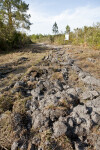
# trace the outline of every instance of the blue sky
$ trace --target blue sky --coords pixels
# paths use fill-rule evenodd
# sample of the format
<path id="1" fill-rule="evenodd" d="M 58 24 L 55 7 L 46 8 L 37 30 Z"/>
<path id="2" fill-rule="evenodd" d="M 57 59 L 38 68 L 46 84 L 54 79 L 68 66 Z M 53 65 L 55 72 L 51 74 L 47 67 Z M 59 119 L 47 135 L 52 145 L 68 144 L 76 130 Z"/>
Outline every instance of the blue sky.
<path id="1" fill-rule="evenodd" d="M 58 25 L 59 29 L 59 32 L 64 32 L 67 24 L 70 25 L 72 31 L 75 28 L 79 27 L 83 27 L 85 25 L 89 26 L 93 24 L 93 23 L 100 22 L 100 0 L 25 0 L 25 2 L 29 4 L 29 9 L 28 13 L 32 14 L 31 15 L 31 19 L 30 20 L 33 24 L 31 27 L 29 34 L 40 34 L 38 33 L 47 34 L 52 34 L 52 27 L 54 22 L 56 21 Z"/>

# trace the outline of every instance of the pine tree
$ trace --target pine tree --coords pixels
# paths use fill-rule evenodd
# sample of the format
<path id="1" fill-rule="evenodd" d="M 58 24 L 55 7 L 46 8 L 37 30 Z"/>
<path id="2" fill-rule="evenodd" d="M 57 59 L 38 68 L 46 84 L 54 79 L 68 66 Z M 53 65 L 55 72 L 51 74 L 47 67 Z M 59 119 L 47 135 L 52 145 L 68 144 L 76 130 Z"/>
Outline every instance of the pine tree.
<path id="1" fill-rule="evenodd" d="M 19 0 L 0 0 L 0 15 L 4 24 L 5 24 L 9 27 L 7 28 L 13 29 L 11 28 L 16 29 L 22 28 L 29 29 L 31 24 L 29 20 L 30 17 L 31 16 L 26 13 L 29 8 L 29 5 L 24 2 L 25 1 Z"/>
<path id="2" fill-rule="evenodd" d="M 55 22 L 53 26 L 52 30 L 54 34 L 58 34 L 58 26 L 56 22 Z"/>
<path id="3" fill-rule="evenodd" d="M 66 33 L 70 33 L 70 26 L 68 24 L 66 27 Z"/>

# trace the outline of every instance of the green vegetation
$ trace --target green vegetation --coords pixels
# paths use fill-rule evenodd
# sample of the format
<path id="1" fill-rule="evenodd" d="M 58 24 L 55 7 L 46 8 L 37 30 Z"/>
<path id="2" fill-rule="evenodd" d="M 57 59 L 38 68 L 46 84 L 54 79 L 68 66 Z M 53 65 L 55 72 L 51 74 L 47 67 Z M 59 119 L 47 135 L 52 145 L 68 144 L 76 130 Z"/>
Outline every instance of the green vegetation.
<path id="1" fill-rule="evenodd" d="M 9 50 L 13 48 L 19 48 L 23 46 L 23 45 L 28 43 L 29 41 L 30 43 L 29 37 L 24 33 L 22 33 L 20 32 L 21 28 L 25 29 L 29 29 L 31 24 L 29 21 L 30 15 L 27 14 L 27 12 L 29 5 L 28 5 L 24 2 L 21 0 L 1 0 L 0 3 L 0 50 Z"/>
<path id="2" fill-rule="evenodd" d="M 29 5 L 27 4 L 22 0 L 0 0 L 0 51 L 5 51 L 23 47 L 26 44 L 28 44 L 32 42 L 45 42 L 45 43 L 61 45 L 68 44 L 79 45 L 91 47 L 95 49 L 100 49 L 100 23 L 98 23 L 95 25 L 89 27 L 85 26 L 82 28 L 77 28 L 72 31 L 70 30 L 70 26 L 68 25 L 66 26 L 65 31 L 66 32 L 64 33 L 59 33 L 58 28 L 58 26 L 56 22 L 53 24 L 52 31 L 54 35 L 41 35 L 43 34 L 28 36 L 20 31 L 23 29 L 23 31 L 30 29 L 30 26 L 31 24 L 29 20 L 30 18 L 30 16 L 27 12 L 29 8 Z M 65 34 L 66 33 L 70 34 L 69 35 L 69 41 L 65 41 Z M 31 41 L 30 39 L 31 37 Z"/>
<path id="3" fill-rule="evenodd" d="M 65 34 L 57 34 L 57 36 L 55 32 L 55 35 L 40 35 L 42 34 L 36 35 L 32 35 L 31 38 L 33 42 L 43 42 L 51 44 L 55 44 L 60 45 L 69 44 L 83 46 L 91 47 L 95 49 L 100 49 L 100 23 L 96 23 L 98 24 L 89 27 L 85 26 L 82 28 L 78 28 L 74 29 L 73 33 L 72 30 L 70 33 L 70 28 L 67 24 L 65 33 L 69 33 L 69 41 L 65 41 Z"/>
<path id="4" fill-rule="evenodd" d="M 60 45 L 65 44 L 64 38 L 65 40 L 65 35 L 64 34 L 52 35 L 44 35 L 38 34 L 36 35 L 34 34 L 32 35 L 31 36 L 32 43 L 33 42 L 39 43 L 37 42 L 43 43 L 41 42 L 45 43 L 54 44 L 59 44 Z"/>
<path id="5" fill-rule="evenodd" d="M 77 45 L 79 44 L 83 44 L 87 46 L 93 47 L 95 49 L 100 49 L 100 23 L 96 23 L 98 24 L 94 25 L 91 27 L 84 26 L 84 28 L 80 29 L 82 28 L 78 28 L 74 30 L 74 34 L 73 43 Z"/>

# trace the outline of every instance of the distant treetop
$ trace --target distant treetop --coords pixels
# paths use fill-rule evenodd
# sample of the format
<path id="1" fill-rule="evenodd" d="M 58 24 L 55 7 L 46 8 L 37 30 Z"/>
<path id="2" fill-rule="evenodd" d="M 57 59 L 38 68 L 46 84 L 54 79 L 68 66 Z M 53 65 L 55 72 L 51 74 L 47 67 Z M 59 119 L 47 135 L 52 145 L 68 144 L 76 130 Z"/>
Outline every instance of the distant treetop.
<path id="1" fill-rule="evenodd" d="M 55 35 L 58 34 L 58 26 L 56 22 L 53 24 L 52 30 Z"/>

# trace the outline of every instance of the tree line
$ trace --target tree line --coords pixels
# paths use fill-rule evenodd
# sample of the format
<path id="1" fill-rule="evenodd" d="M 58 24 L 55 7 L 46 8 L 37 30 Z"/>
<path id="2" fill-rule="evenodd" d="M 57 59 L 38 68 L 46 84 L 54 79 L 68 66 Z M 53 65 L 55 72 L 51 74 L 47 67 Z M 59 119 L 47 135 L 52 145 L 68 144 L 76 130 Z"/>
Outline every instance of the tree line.
<path id="1" fill-rule="evenodd" d="M 27 35 L 26 34 L 21 32 L 22 28 L 24 30 L 30 29 L 30 26 L 31 24 L 29 20 L 30 16 L 27 12 L 29 8 L 29 5 L 24 2 L 25 1 L 19 0 L 0 0 L 0 50 L 5 50 L 13 48 L 18 48 L 22 46 L 30 41 Z"/>
<path id="2" fill-rule="evenodd" d="M 61 33 L 60 34 L 59 29 L 57 23 L 55 22 L 52 27 L 52 29 L 53 35 L 44 35 L 40 34 L 34 35 L 34 33 L 31 37 L 32 41 L 35 42 L 44 42 L 56 44 L 61 45 L 61 44 L 65 44 L 80 45 L 94 48 L 95 49 L 100 49 L 100 24 L 99 22 L 95 24 L 92 26 L 85 26 L 81 28 L 77 28 L 72 31 L 71 30 L 69 25 L 68 24 L 65 28 L 65 32 Z M 66 33 L 69 34 L 69 39 L 67 42 L 65 39 L 65 35 Z"/>
<path id="3" fill-rule="evenodd" d="M 69 25 L 68 24 L 65 28 L 65 32 L 64 33 L 60 33 L 59 30 L 59 28 L 56 22 L 53 24 L 52 29 L 53 35 L 44 35 L 40 34 L 38 35 L 34 35 L 34 34 L 29 37 L 25 34 L 26 33 L 21 31 L 24 30 L 29 30 L 31 24 L 29 20 L 30 18 L 30 14 L 27 14 L 28 8 L 29 10 L 29 5 L 27 4 L 22 0 L 0 0 L 0 51 L 3 50 L 3 51 L 12 49 L 19 48 L 31 42 L 30 38 L 31 36 L 32 41 L 35 42 L 47 42 L 55 44 L 69 44 L 80 45 L 84 45 L 95 48 L 96 49 L 100 49 L 100 23 L 98 23 L 92 26 L 85 26 L 82 28 L 77 28 L 72 31 L 71 30 Z M 65 33 L 68 33 L 69 35 L 69 41 L 65 41 Z"/>

